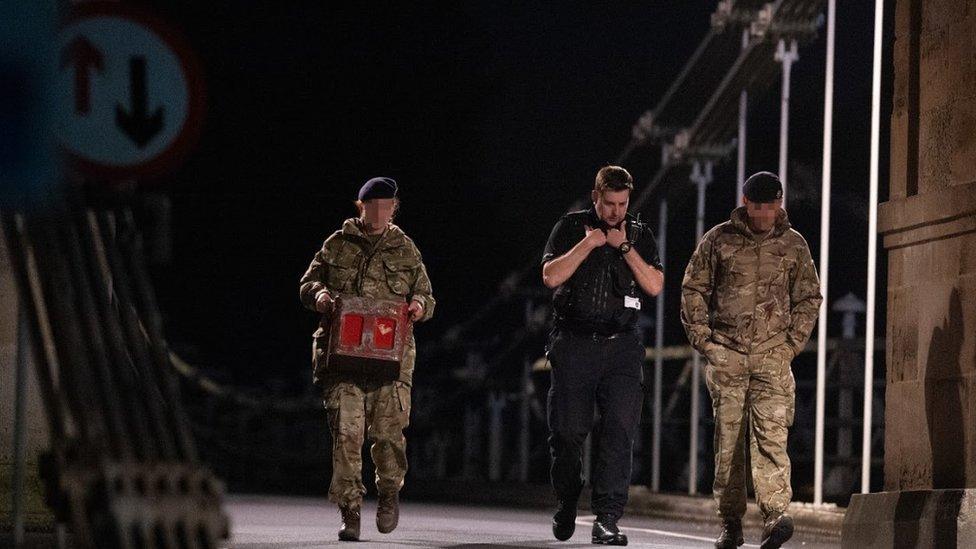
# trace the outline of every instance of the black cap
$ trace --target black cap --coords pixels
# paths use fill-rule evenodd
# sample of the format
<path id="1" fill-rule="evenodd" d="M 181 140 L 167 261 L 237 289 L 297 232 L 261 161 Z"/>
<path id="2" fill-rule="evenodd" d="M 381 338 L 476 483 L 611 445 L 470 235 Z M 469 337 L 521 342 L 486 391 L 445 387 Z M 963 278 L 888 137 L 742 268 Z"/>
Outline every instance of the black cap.
<path id="1" fill-rule="evenodd" d="M 359 201 L 365 201 L 373 199 L 395 198 L 398 190 L 397 182 L 391 178 L 385 177 L 376 177 L 367 181 L 361 188 L 358 195 Z"/>
<path id="2" fill-rule="evenodd" d="M 783 198 L 783 191 L 782 184 L 778 176 L 770 172 L 762 171 L 751 175 L 745 182 L 743 188 L 743 194 L 750 202 L 763 203 L 770 203 Z"/>

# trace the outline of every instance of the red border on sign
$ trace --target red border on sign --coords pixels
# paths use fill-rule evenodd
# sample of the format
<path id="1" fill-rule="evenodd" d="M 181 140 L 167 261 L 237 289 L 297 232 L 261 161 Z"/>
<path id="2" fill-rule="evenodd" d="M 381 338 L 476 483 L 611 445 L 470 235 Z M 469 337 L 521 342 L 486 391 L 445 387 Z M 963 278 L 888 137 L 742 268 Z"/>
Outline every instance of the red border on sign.
<path id="1" fill-rule="evenodd" d="M 186 41 L 176 29 L 144 9 L 116 2 L 91 2 L 75 6 L 62 24 L 62 30 L 68 25 L 93 17 L 115 17 L 129 20 L 138 24 L 157 36 L 172 49 L 177 56 L 185 73 L 189 97 L 187 118 L 175 140 L 163 151 L 149 161 L 128 166 L 111 166 L 95 162 L 81 157 L 62 146 L 69 159 L 70 166 L 80 172 L 93 176 L 113 180 L 143 177 L 155 178 L 182 162 L 199 139 L 205 111 L 205 91 L 200 62 Z"/>

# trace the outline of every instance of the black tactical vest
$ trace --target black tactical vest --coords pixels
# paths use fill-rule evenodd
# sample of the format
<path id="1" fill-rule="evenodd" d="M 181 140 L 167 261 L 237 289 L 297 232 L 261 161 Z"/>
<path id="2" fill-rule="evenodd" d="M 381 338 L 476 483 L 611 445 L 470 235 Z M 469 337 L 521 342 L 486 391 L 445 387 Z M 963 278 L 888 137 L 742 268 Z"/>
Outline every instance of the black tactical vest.
<path id="1" fill-rule="evenodd" d="M 572 276 L 554 292 L 553 305 L 557 325 L 609 335 L 635 329 L 638 315 L 638 309 L 625 307 L 625 297 L 638 298 L 642 295 L 630 269 L 617 249 L 607 246 L 603 246 L 592 251 Z M 567 214 L 563 221 L 570 223 L 573 231 L 578 231 L 578 241 L 585 237 L 585 226 L 607 230 L 608 225 L 597 217 L 593 209 Z M 635 218 L 627 214 L 628 240 L 635 244 L 644 232 L 643 225 Z"/>

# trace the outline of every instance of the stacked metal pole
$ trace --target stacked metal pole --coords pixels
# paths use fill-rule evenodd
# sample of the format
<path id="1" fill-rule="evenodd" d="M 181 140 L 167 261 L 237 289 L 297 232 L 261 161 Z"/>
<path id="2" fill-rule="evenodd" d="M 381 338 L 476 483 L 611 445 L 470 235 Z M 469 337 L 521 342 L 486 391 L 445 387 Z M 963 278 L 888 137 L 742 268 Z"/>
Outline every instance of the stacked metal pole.
<path id="1" fill-rule="evenodd" d="M 228 531 L 227 519 L 220 509 L 221 484 L 205 469 L 200 466 L 176 386 L 160 318 L 142 256 L 140 238 L 129 210 L 90 212 L 79 190 L 61 189 L 68 197 L 52 194 L 42 201 L 9 203 L 0 214 L 12 266 L 16 277 L 22 315 L 21 353 L 26 351 L 28 341 L 50 428 L 52 449 L 41 461 L 41 475 L 47 485 L 48 502 L 60 522 L 69 523 L 78 546 L 155 547 L 213 547 Z"/>

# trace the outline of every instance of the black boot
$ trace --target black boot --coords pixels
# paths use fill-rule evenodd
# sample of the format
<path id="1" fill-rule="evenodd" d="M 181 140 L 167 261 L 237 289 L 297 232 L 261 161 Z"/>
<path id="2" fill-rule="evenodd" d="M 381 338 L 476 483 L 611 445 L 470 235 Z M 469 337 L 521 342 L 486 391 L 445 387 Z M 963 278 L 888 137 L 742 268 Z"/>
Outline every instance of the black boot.
<path id="1" fill-rule="evenodd" d="M 552 520 L 552 529 L 554 537 L 561 542 L 570 539 L 575 531 L 577 513 L 578 495 L 576 496 L 558 500 L 557 507 Z"/>
<path id="2" fill-rule="evenodd" d="M 741 519 L 724 518 L 723 521 L 723 527 L 721 532 L 715 543 L 716 549 L 734 549 L 744 544 Z"/>
<path id="3" fill-rule="evenodd" d="M 339 540 L 344 541 L 358 541 L 360 536 L 360 528 L 361 514 L 359 505 L 351 505 L 349 506 L 340 506 L 340 512 L 342 519 L 342 524 L 338 534 Z"/>
<path id="4" fill-rule="evenodd" d="M 764 525 L 762 536 L 761 549 L 779 549 L 785 542 L 791 538 L 794 531 L 794 521 L 788 514 L 781 514 L 768 518 Z"/>
<path id="5" fill-rule="evenodd" d="M 390 494 L 379 494 L 376 521 L 378 531 L 383 534 L 387 534 L 393 531 L 397 527 L 399 514 L 398 497 L 398 492 L 394 492 Z"/>
<path id="6" fill-rule="evenodd" d="M 620 533 L 616 524 L 616 520 L 606 515 L 599 515 L 593 524 L 592 533 L 592 544 L 626 546 L 628 542 L 627 536 Z"/>

